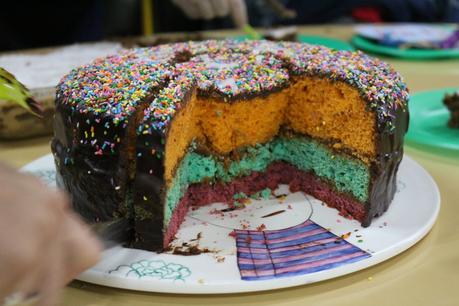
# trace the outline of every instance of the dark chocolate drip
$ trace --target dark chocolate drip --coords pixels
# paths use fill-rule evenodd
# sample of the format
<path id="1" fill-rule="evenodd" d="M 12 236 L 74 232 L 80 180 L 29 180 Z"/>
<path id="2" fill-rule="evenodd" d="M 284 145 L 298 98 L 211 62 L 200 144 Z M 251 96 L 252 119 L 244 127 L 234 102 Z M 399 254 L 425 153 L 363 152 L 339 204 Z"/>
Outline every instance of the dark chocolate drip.
<path id="1" fill-rule="evenodd" d="M 93 133 L 98 141 L 103 141 L 107 137 L 117 137 L 124 138 L 126 130 L 122 126 L 114 127 L 104 134 L 101 127 L 111 118 L 101 118 L 89 113 L 81 114 L 76 112 L 66 105 L 57 96 L 54 126 L 55 135 L 52 141 L 52 150 L 54 154 L 58 177 L 58 181 L 63 188 L 69 192 L 73 206 L 84 218 L 88 222 L 103 222 L 125 217 L 129 211 L 125 205 L 126 181 L 126 173 L 125 164 L 121 162 L 121 154 L 118 145 L 111 154 L 95 155 L 94 148 L 89 144 L 84 144 L 85 133 Z M 95 119 L 100 120 L 99 124 L 95 124 Z"/>
<path id="2" fill-rule="evenodd" d="M 268 90 L 263 90 L 255 92 L 248 92 L 236 95 L 229 96 L 218 91 L 213 87 L 205 90 L 199 89 L 197 91 L 198 96 L 219 99 L 226 102 L 232 103 L 236 103 L 240 101 L 253 99 L 258 98 L 263 98 L 269 96 L 270 94 L 282 91 L 284 89 L 289 87 L 291 83 L 287 81 L 283 83 Z"/>
<path id="3" fill-rule="evenodd" d="M 367 213 L 366 219 L 361 224 L 366 227 L 370 225 L 373 218 L 381 215 L 387 210 L 394 197 L 396 190 L 396 176 L 399 165 L 403 157 L 403 150 L 404 136 L 408 130 L 409 120 L 409 113 L 407 108 L 399 108 L 396 112 L 395 128 L 392 133 L 386 132 L 381 133 L 377 142 L 378 154 L 376 161 L 372 163 L 370 170 L 372 179 L 370 186 L 370 196 L 369 201 L 366 205 Z"/>
<path id="4" fill-rule="evenodd" d="M 155 134 L 140 135 L 137 140 L 136 151 L 137 152 L 136 175 L 133 183 L 134 191 L 134 213 L 135 239 L 132 244 L 132 247 L 150 250 L 161 250 L 163 245 L 163 227 L 164 209 L 163 211 L 164 181 L 163 176 L 164 172 L 164 168 L 162 156 L 164 155 L 163 135 L 157 133 Z M 154 154 L 151 153 L 154 149 Z"/>
<path id="5" fill-rule="evenodd" d="M 54 127 L 55 134 L 51 144 L 57 170 L 57 182 L 59 187 L 69 192 L 72 204 L 75 210 L 82 215 L 86 222 L 91 223 L 114 221 L 121 219 L 127 219 L 133 222 L 134 216 L 132 186 L 136 171 L 136 154 L 135 150 L 136 138 L 136 129 L 143 117 L 143 110 L 147 108 L 161 87 L 166 86 L 169 81 L 166 77 L 158 87 L 153 88 L 151 93 L 142 101 L 134 113 L 122 124 L 114 124 L 112 116 L 100 115 L 89 112 L 82 112 L 68 105 L 61 95 L 57 94 Z M 129 235 L 129 241 L 133 241 L 133 230 Z M 94 150 L 94 144 L 99 144 L 100 150 Z M 109 146 L 113 144 L 111 151 L 101 146 Z M 90 136 L 91 141 L 87 141 Z"/>

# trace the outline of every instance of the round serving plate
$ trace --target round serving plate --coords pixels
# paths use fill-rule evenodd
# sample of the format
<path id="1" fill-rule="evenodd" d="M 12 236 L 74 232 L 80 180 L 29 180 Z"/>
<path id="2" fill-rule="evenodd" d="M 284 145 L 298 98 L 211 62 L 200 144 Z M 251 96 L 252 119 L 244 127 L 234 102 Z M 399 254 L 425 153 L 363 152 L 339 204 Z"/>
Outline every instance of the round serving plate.
<path id="1" fill-rule="evenodd" d="M 404 49 L 398 48 L 394 46 L 387 46 L 379 44 L 377 42 L 370 40 L 358 35 L 356 35 L 352 38 L 351 43 L 357 48 L 367 52 L 400 58 L 406 59 L 417 60 L 443 59 L 446 58 L 459 58 L 459 49 Z"/>
<path id="2" fill-rule="evenodd" d="M 444 94 L 450 94 L 458 91 L 458 88 L 445 88 L 434 90 L 418 92 L 412 95 L 409 102 L 410 118 L 409 130 L 406 136 L 406 140 L 408 144 L 418 147 L 426 148 L 441 154 L 455 156 L 459 156 L 459 129 L 448 128 L 447 123 L 451 114 L 443 103 Z"/>
<path id="3" fill-rule="evenodd" d="M 370 227 L 364 228 L 357 222 L 339 215 L 337 211 L 327 207 L 324 203 L 302 193 L 289 193 L 287 186 L 280 186 L 270 198 L 245 200 L 243 208 L 229 211 L 227 205 L 216 203 L 189 212 L 177 235 L 172 247 L 183 251 L 189 248 L 200 249 L 203 253 L 193 256 L 175 255 L 171 253 L 158 253 L 119 247 L 106 250 L 101 261 L 96 265 L 79 276 L 79 280 L 106 286 L 145 291 L 171 293 L 208 294 L 250 292 L 297 286 L 334 278 L 367 268 L 389 259 L 412 246 L 427 234 L 437 218 L 440 207 L 440 197 L 438 187 L 429 174 L 411 158 L 405 156 L 400 166 L 398 176 L 398 189 L 392 204 L 384 215 L 374 220 Z M 55 170 L 51 154 L 26 165 L 22 170 L 38 176 L 50 185 L 54 185 Z"/>

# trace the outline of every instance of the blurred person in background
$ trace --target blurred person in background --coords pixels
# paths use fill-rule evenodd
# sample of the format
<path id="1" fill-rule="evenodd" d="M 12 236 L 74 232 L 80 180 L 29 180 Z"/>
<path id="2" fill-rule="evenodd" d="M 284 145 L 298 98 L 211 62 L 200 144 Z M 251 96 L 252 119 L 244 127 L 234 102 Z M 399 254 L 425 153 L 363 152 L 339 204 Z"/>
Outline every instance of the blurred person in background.
<path id="1" fill-rule="evenodd" d="M 270 27 L 278 25 L 310 24 L 362 22 L 459 22 L 459 0 L 349 0 L 345 1 L 333 0 L 310 1 L 304 0 L 176 0 L 164 1 L 158 0 L 153 3 L 157 7 L 156 22 L 157 31 L 190 31 L 189 24 L 194 29 L 206 30 L 204 29 L 236 27 L 241 26 L 235 20 L 234 13 L 244 11 L 231 8 L 245 5 L 248 17 L 247 21 L 254 27 Z M 236 20 L 241 20 L 240 16 Z"/>
<path id="2" fill-rule="evenodd" d="M 333 0 L 310 1 L 304 0 L 150 0 L 153 8 L 152 19 L 154 32 L 183 32 L 240 27 L 247 22 L 255 27 L 272 27 L 277 25 L 364 22 L 459 22 L 459 0 L 349 0 L 345 1 Z M 44 1 L 16 0 L 3 3 L 0 12 L 0 50 L 10 50 L 66 44 L 77 42 L 102 40 L 114 37 L 137 36 L 142 34 L 142 0 L 96 0 L 62 1 L 52 0 Z"/>

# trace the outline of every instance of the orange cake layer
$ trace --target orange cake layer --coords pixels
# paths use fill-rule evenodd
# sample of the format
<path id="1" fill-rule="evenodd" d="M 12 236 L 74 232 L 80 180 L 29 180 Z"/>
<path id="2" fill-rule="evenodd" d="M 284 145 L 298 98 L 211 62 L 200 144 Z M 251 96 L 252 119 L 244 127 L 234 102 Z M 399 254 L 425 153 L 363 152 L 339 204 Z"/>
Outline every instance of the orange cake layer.
<path id="1" fill-rule="evenodd" d="M 225 155 L 238 148 L 267 142 L 277 134 L 281 126 L 286 126 L 295 132 L 311 136 L 331 144 L 333 148 L 340 150 L 344 149 L 360 159 L 367 163 L 375 157 L 376 153 L 375 133 L 376 119 L 374 114 L 369 115 L 366 105 L 356 89 L 342 82 L 333 82 L 327 79 L 305 77 L 298 80 L 291 86 L 278 92 L 272 93 L 266 96 L 260 96 L 247 100 L 242 99 L 229 103 L 217 98 L 193 96 L 178 113 L 173 120 L 166 143 L 165 172 L 165 178 L 168 183 L 172 178 L 177 164 L 184 155 L 193 140 L 206 146 L 219 155 Z"/>

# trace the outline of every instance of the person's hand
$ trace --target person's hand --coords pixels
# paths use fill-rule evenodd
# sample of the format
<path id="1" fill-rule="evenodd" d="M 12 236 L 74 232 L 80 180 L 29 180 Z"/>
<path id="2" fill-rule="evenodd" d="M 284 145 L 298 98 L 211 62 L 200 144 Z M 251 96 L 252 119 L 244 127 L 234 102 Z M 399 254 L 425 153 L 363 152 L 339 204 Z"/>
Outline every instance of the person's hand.
<path id="1" fill-rule="evenodd" d="M 93 237 L 89 230 L 70 209 L 67 198 L 60 192 L 50 190 L 35 178 L 28 175 L 21 174 L 7 167 L 0 165 L 0 294 L 0 304 L 9 294 L 20 293 L 24 295 L 36 294 L 39 300 L 38 305 L 56 305 L 59 290 L 63 287 L 77 275 L 97 262 L 101 249 L 101 245 L 97 239 Z"/>
<path id="2" fill-rule="evenodd" d="M 236 27 L 242 27 L 248 23 L 247 11 L 244 0 L 171 0 L 177 6 L 191 19 L 201 19 L 210 20 L 214 18 L 221 17 L 231 16 Z"/>

